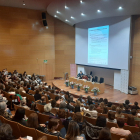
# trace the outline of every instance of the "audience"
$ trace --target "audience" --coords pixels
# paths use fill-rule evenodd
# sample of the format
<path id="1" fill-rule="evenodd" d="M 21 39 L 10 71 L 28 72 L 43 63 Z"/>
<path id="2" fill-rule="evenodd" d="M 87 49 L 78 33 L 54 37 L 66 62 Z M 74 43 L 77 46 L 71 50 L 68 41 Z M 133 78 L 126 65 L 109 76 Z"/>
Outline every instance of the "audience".
<path id="1" fill-rule="evenodd" d="M 118 118 L 120 119 L 117 119 L 117 122 L 118 128 L 112 127 L 110 130 L 111 133 L 123 136 L 127 136 L 132 133 L 128 130 L 125 130 L 123 129 L 124 125 L 124 120 L 122 118 Z"/>
<path id="2" fill-rule="evenodd" d="M 15 115 L 12 119 L 12 121 L 15 121 L 21 124 L 26 126 L 26 122 L 27 118 L 25 114 L 25 109 L 23 108 L 18 108 L 16 111 Z"/>
<path id="3" fill-rule="evenodd" d="M 133 114 L 134 120 L 139 121 L 140 121 L 140 119 L 137 115 L 136 109 L 133 109 L 131 112 L 132 116 Z"/>
<path id="4" fill-rule="evenodd" d="M 114 105 L 111 106 L 111 111 L 114 112 L 116 112 L 116 106 Z M 109 109 L 109 111 L 110 111 L 110 110 Z"/>
<path id="5" fill-rule="evenodd" d="M 40 131 L 44 132 L 45 124 L 39 124 L 38 119 L 38 115 L 35 113 L 31 113 L 33 114 L 30 114 L 29 118 L 28 116 L 27 125 L 25 126 L 32 128 L 34 128 Z"/>
<path id="6" fill-rule="evenodd" d="M 123 111 L 124 107 L 124 106 L 121 102 L 119 105 L 119 109 L 120 107 Z"/>
<path id="7" fill-rule="evenodd" d="M 129 114 L 131 114 L 131 111 L 129 109 L 129 105 L 126 104 L 125 106 L 125 110 L 122 111 L 122 113 Z"/>
<path id="8" fill-rule="evenodd" d="M 80 138 L 79 128 L 79 125 L 75 122 L 73 121 L 72 120 L 69 124 L 67 133 L 65 137 L 66 140 L 82 140 L 85 139 L 81 136 Z"/>
<path id="9" fill-rule="evenodd" d="M 99 113 L 95 110 L 94 111 L 95 107 L 93 104 L 90 104 L 89 109 L 85 109 L 84 111 L 85 117 L 87 113 L 88 114 L 89 114 L 91 118 L 97 118 L 97 114 Z"/>
<path id="10" fill-rule="evenodd" d="M 124 118 L 125 117 L 122 113 L 122 109 L 118 107 L 117 106 L 115 117 L 120 118 Z"/>
<path id="11" fill-rule="evenodd" d="M 43 114 L 51 116 L 53 116 L 55 115 L 50 112 L 52 108 L 51 103 L 49 103 L 44 106 L 44 110 Z"/>
<path id="12" fill-rule="evenodd" d="M 42 96 L 41 99 L 42 102 L 39 104 L 43 105 L 46 105 L 46 97 L 44 96 Z"/>
<path id="13" fill-rule="evenodd" d="M 111 140 L 111 134 L 109 129 L 108 128 L 104 128 L 100 131 L 99 138 L 98 140 Z"/>
<path id="14" fill-rule="evenodd" d="M 127 123 L 125 123 L 125 125 L 134 126 L 138 127 L 137 123 L 136 125 L 135 122 L 134 118 L 131 114 L 127 116 Z"/>
<path id="15" fill-rule="evenodd" d="M 103 114 L 108 114 L 108 107 L 103 107 L 102 115 Z"/>
<path id="16" fill-rule="evenodd" d="M 45 128 L 44 131 L 46 134 L 58 136 L 59 138 L 59 136 L 62 137 L 61 133 L 55 130 L 58 128 L 59 124 L 59 120 L 57 119 L 51 118 L 53 119 L 50 119 L 48 126 L 48 128 Z"/>
<path id="17" fill-rule="evenodd" d="M 132 105 L 131 110 L 135 109 L 137 109 L 135 110 L 140 109 L 139 105 L 138 107 L 138 102 L 135 102 L 133 106 Z"/>
<path id="18" fill-rule="evenodd" d="M 52 108 L 56 108 L 56 100 L 51 100 L 51 104 Z"/>
<path id="19" fill-rule="evenodd" d="M 0 127 L 0 140 L 13 140 L 13 138 L 14 138 L 12 134 L 13 132 L 13 131 L 10 125 L 8 124 L 2 124 Z"/>
<path id="20" fill-rule="evenodd" d="M 112 106 L 112 102 L 108 102 L 108 107 L 111 107 Z"/>
<path id="21" fill-rule="evenodd" d="M 104 116 L 98 116 L 96 123 L 96 126 L 101 127 L 106 127 L 106 117 Z"/>
<path id="22" fill-rule="evenodd" d="M 39 94 L 39 90 L 37 89 L 34 96 L 35 100 L 35 101 L 40 100 L 41 100 L 41 95 Z"/>
<path id="23" fill-rule="evenodd" d="M 21 100 L 20 105 L 22 107 L 26 109 L 30 109 L 29 110 L 31 109 L 26 105 L 26 100 Z"/>
<path id="24" fill-rule="evenodd" d="M 108 114 L 107 122 L 117 123 L 117 120 L 115 118 L 115 113 L 111 111 L 109 111 Z"/>

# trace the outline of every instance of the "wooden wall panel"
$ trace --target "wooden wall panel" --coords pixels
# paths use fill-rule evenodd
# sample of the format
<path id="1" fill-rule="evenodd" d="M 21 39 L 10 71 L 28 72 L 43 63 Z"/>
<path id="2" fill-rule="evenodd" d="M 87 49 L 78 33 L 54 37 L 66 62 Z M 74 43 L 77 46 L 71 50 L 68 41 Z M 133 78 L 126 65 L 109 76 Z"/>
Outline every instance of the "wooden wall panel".
<path id="1" fill-rule="evenodd" d="M 5 7 L 0 7 L 0 49 L 1 47 L 0 56 L 0 69 L 8 68 L 8 71 L 12 71 L 16 69 L 20 72 L 22 73 L 26 70 L 28 74 L 36 73 L 37 74 L 46 75 L 48 80 L 53 78 L 55 74 L 55 49 L 54 22 L 54 18 L 48 15 L 47 16 L 47 20 L 49 27 L 49 29 L 47 29 L 43 26 L 41 16 L 42 11 L 33 10 L 17 8 Z M 43 60 L 48 60 L 48 64 L 43 64 Z"/>
<path id="2" fill-rule="evenodd" d="M 140 95 L 140 83 L 139 85 L 140 77 L 140 16 L 132 16 L 132 36 L 131 43 L 132 41 L 131 50 L 131 54 L 133 57 L 134 58 L 130 60 L 130 69 L 129 84 L 130 86 L 134 86 L 137 87 L 137 88 L 139 92 Z"/>
<path id="3" fill-rule="evenodd" d="M 60 21 L 56 19 L 55 24 L 55 76 L 58 77 L 64 77 L 64 73 L 67 72 L 70 74 L 70 64 L 76 63 L 75 62 L 75 28 L 68 25 L 63 22 Z"/>

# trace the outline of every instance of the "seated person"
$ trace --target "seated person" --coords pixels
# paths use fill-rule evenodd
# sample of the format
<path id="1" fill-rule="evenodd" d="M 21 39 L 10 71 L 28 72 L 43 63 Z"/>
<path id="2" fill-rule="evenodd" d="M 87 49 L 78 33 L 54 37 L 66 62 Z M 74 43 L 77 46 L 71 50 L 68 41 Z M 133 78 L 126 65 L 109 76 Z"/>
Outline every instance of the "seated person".
<path id="1" fill-rule="evenodd" d="M 101 102 L 99 106 L 98 105 L 97 109 L 103 109 L 105 105 L 104 106 L 104 102 Z"/>
<path id="2" fill-rule="evenodd" d="M 55 115 L 50 112 L 52 108 L 51 103 L 49 103 L 44 106 L 44 110 L 43 114 L 51 116 L 53 116 Z"/>
<path id="3" fill-rule="evenodd" d="M 84 79 L 88 80 L 88 77 L 87 76 L 83 74 L 82 79 Z"/>
<path id="4" fill-rule="evenodd" d="M 112 105 L 111 108 L 112 109 L 108 111 L 116 112 L 116 105 Z"/>
<path id="5" fill-rule="evenodd" d="M 24 109 L 29 109 L 30 111 L 30 109 L 26 104 L 26 100 L 21 100 L 20 105 L 20 106 L 26 108 Z"/>
<path id="6" fill-rule="evenodd" d="M 128 107 L 130 103 L 130 101 L 129 100 L 125 100 L 124 107 L 127 105 Z"/>
<path id="7" fill-rule="evenodd" d="M 46 105 L 46 97 L 44 96 L 42 96 L 41 99 L 42 102 L 39 104 L 43 105 Z"/>
<path id="8" fill-rule="evenodd" d="M 31 110 L 36 111 L 34 112 L 39 113 L 38 108 L 37 110 L 36 102 L 33 102 L 31 105 Z"/>
<path id="9" fill-rule="evenodd" d="M 80 72 L 77 76 L 77 78 L 82 79 L 83 74 L 81 70 Z"/>
<path id="10" fill-rule="evenodd" d="M 63 109 L 67 112 L 68 112 L 67 105 L 64 101 L 62 101 L 59 106 L 59 109 Z"/>
<path id="11" fill-rule="evenodd" d="M 138 102 L 135 102 L 131 109 L 132 110 L 133 109 L 137 109 L 135 110 L 140 109 L 139 105 L 138 107 Z"/>
<path id="12" fill-rule="evenodd" d="M 131 112 L 132 116 L 133 114 L 134 120 L 139 121 L 140 121 L 140 119 L 137 115 L 136 109 L 133 109 Z"/>
<path id="13" fill-rule="evenodd" d="M 69 124 L 67 133 L 65 137 L 66 140 L 84 140 L 84 137 L 80 136 L 79 127 L 77 123 L 73 121 L 72 120 Z"/>
<path id="14" fill-rule="evenodd" d="M 26 122 L 27 118 L 25 114 L 25 109 L 23 108 L 18 108 L 16 111 L 15 115 L 12 120 L 13 121 L 15 121 L 21 124 L 26 126 Z"/>
<path id="15" fill-rule="evenodd" d="M 37 89 L 34 96 L 35 100 L 35 101 L 40 100 L 41 100 L 41 95 L 39 94 L 39 90 Z"/>
<path id="16" fill-rule="evenodd" d="M 70 98 L 70 102 L 75 103 L 75 101 L 73 101 L 73 96 L 71 94 Z"/>
<path id="17" fill-rule="evenodd" d="M 125 117 L 122 113 L 122 109 L 118 107 L 117 106 L 115 117 L 121 118 L 125 118 Z"/>
<path id="18" fill-rule="evenodd" d="M 103 114 L 108 114 L 108 107 L 103 107 L 102 115 Z"/>
<path id="19" fill-rule="evenodd" d="M 85 115 L 88 114 L 92 117 L 90 118 L 97 118 L 97 114 L 99 113 L 95 110 L 94 111 L 95 107 L 93 104 L 90 104 L 89 109 L 85 109 L 84 112 Z"/>
<path id="20" fill-rule="evenodd" d="M 37 113 L 31 113 L 28 118 L 26 126 L 32 128 L 34 128 L 40 131 L 44 132 L 45 126 L 45 124 L 39 124 L 38 120 L 38 116 Z"/>
<path id="21" fill-rule="evenodd" d="M 99 140 L 111 140 L 111 134 L 109 129 L 107 128 L 103 128 L 100 132 L 99 136 Z"/>
<path id="22" fill-rule="evenodd" d="M 108 114 L 107 122 L 117 123 L 117 120 L 115 118 L 115 113 L 111 111 L 109 111 Z"/>
<path id="23" fill-rule="evenodd" d="M 74 112 L 74 106 L 71 105 L 70 100 L 69 98 L 67 101 L 68 102 L 66 106 L 66 107 L 69 111 Z"/>
<path id="24" fill-rule="evenodd" d="M 55 130 L 58 128 L 59 124 L 59 120 L 57 119 L 51 118 L 53 119 L 50 119 L 48 126 L 48 128 L 45 128 L 44 132 L 47 134 L 56 136 L 60 137 L 58 136 L 62 137 L 61 133 Z"/>
<path id="25" fill-rule="evenodd" d="M 125 123 L 125 125 L 134 126 L 138 127 L 137 123 L 136 125 L 135 122 L 133 115 L 129 114 L 127 117 L 127 123 Z"/>
<path id="26" fill-rule="evenodd" d="M 125 110 L 122 111 L 122 113 L 129 114 L 131 114 L 131 111 L 129 109 L 129 105 L 125 105 Z"/>
<path id="27" fill-rule="evenodd" d="M 118 118 L 117 121 L 118 128 L 112 127 L 110 130 L 111 133 L 123 136 L 127 136 L 132 133 L 128 130 L 125 130 L 123 129 L 124 125 L 124 119 Z"/>
<path id="28" fill-rule="evenodd" d="M 82 95 L 80 95 L 78 99 L 81 103 L 84 103 L 86 101 L 84 100 Z"/>
<path id="29" fill-rule="evenodd" d="M 55 97 L 56 103 L 56 104 L 60 104 L 61 102 L 60 98 L 61 97 L 57 96 Z"/>
<path id="30" fill-rule="evenodd" d="M 57 108 L 56 105 L 56 100 L 51 100 L 51 104 L 52 108 Z"/>

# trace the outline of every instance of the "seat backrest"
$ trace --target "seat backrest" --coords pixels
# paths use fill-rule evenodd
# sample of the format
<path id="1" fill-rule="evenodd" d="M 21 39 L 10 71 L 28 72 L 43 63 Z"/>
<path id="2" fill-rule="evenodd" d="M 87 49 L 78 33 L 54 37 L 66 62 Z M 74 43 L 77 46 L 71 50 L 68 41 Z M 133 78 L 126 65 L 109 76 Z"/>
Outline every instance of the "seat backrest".
<path id="1" fill-rule="evenodd" d="M 93 125 L 96 125 L 96 120 L 98 119 L 92 118 L 90 118 L 86 116 L 83 116 L 84 120 L 85 120 Z"/>
<path id="2" fill-rule="evenodd" d="M 125 138 L 125 136 L 123 136 L 111 133 L 111 140 L 120 140 L 121 138 Z"/>
<path id="3" fill-rule="evenodd" d="M 124 113 L 121 114 L 125 116 L 126 119 L 128 116 L 128 114 Z"/>
<path id="4" fill-rule="evenodd" d="M 39 112 L 42 113 L 44 112 L 44 105 L 39 104 L 37 103 L 36 105 Z"/>
<path id="5" fill-rule="evenodd" d="M 49 116 L 41 113 L 38 113 L 39 124 L 43 124 L 47 122 L 48 120 L 49 122 Z"/>
<path id="6" fill-rule="evenodd" d="M 139 125 L 137 126 L 140 127 L 140 121 L 136 120 L 135 119 L 135 124 Z"/>
<path id="7" fill-rule="evenodd" d="M 59 109 L 53 108 L 51 109 L 51 113 L 56 114 L 57 114 L 57 113 Z"/>
<path id="8" fill-rule="evenodd" d="M 105 114 L 98 113 L 98 116 L 106 116 L 104 117 L 108 118 L 108 116 L 109 115 Z"/>
<path id="9" fill-rule="evenodd" d="M 16 139 L 20 137 L 20 131 L 18 125 L 18 123 L 13 121 L 11 121 L 7 119 L 4 118 L 4 122 L 8 124 L 12 127 L 13 133 L 13 135 Z"/>
<path id="10" fill-rule="evenodd" d="M 24 108 L 18 105 L 15 105 L 14 103 L 14 107 L 15 111 L 19 108 Z"/>
<path id="11" fill-rule="evenodd" d="M 37 140 L 37 136 L 36 131 L 34 128 L 30 128 L 22 125 L 18 123 L 18 124 L 20 131 L 21 137 L 24 137 L 29 136 L 33 137 L 33 140 Z"/>
<path id="12" fill-rule="evenodd" d="M 25 109 L 25 115 L 28 117 L 31 115 L 29 114 L 36 113 L 35 111 L 27 109 Z"/>
<path id="13" fill-rule="evenodd" d="M 104 111 L 101 109 L 97 109 L 95 110 L 99 113 L 102 113 Z"/>
<path id="14" fill-rule="evenodd" d="M 41 131 L 36 130 L 37 136 L 37 138 L 39 138 L 43 136 L 46 136 L 47 138 L 47 140 L 58 140 L 58 137 L 57 136 L 49 135 L 45 133 L 39 132 Z"/>
<path id="15" fill-rule="evenodd" d="M 135 133 L 140 131 L 139 127 L 132 126 L 126 125 L 124 127 L 125 130 L 129 130 L 131 133 Z"/>
<path id="16" fill-rule="evenodd" d="M 109 129 L 113 127 L 117 127 L 117 124 L 112 122 L 107 122 L 107 126 Z"/>
<path id="17" fill-rule="evenodd" d="M 66 140 L 66 139 L 59 137 L 59 140 Z"/>
<path id="18" fill-rule="evenodd" d="M 35 102 L 34 96 L 30 95 L 27 94 L 27 99 L 31 102 Z"/>

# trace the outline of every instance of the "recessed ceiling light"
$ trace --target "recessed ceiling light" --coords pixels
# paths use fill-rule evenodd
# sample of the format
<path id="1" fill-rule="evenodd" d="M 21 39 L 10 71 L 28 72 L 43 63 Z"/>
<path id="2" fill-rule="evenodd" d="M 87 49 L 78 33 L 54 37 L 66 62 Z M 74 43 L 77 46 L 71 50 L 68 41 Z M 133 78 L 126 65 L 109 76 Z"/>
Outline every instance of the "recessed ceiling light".
<path id="1" fill-rule="evenodd" d="M 25 3 L 22 4 L 25 5 Z"/>
<path id="2" fill-rule="evenodd" d="M 55 14 L 54 17 L 57 17 Z"/>
<path id="3" fill-rule="evenodd" d="M 48 26 L 46 26 L 46 29 L 48 29 Z"/>
<path id="4" fill-rule="evenodd" d="M 58 11 L 56 11 L 56 13 L 61 13 Z"/>
<path id="5" fill-rule="evenodd" d="M 69 9 L 68 8 L 65 4 L 65 9 Z"/>
<path id="6" fill-rule="evenodd" d="M 84 1 L 80 0 L 80 3 L 84 3 L 82 2 Z"/>
<path id="7" fill-rule="evenodd" d="M 81 13 L 82 17 L 84 14 L 85 13 Z"/>
<path id="8" fill-rule="evenodd" d="M 73 15 L 72 17 L 71 15 L 71 19 L 74 19 Z"/>
<path id="9" fill-rule="evenodd" d="M 67 19 L 64 21 L 69 21 Z"/>
<path id="10" fill-rule="evenodd" d="M 120 9 L 122 9 L 121 5 L 119 8 Z"/>
<path id="11" fill-rule="evenodd" d="M 97 10 L 97 12 L 102 12 L 99 10 Z"/>

